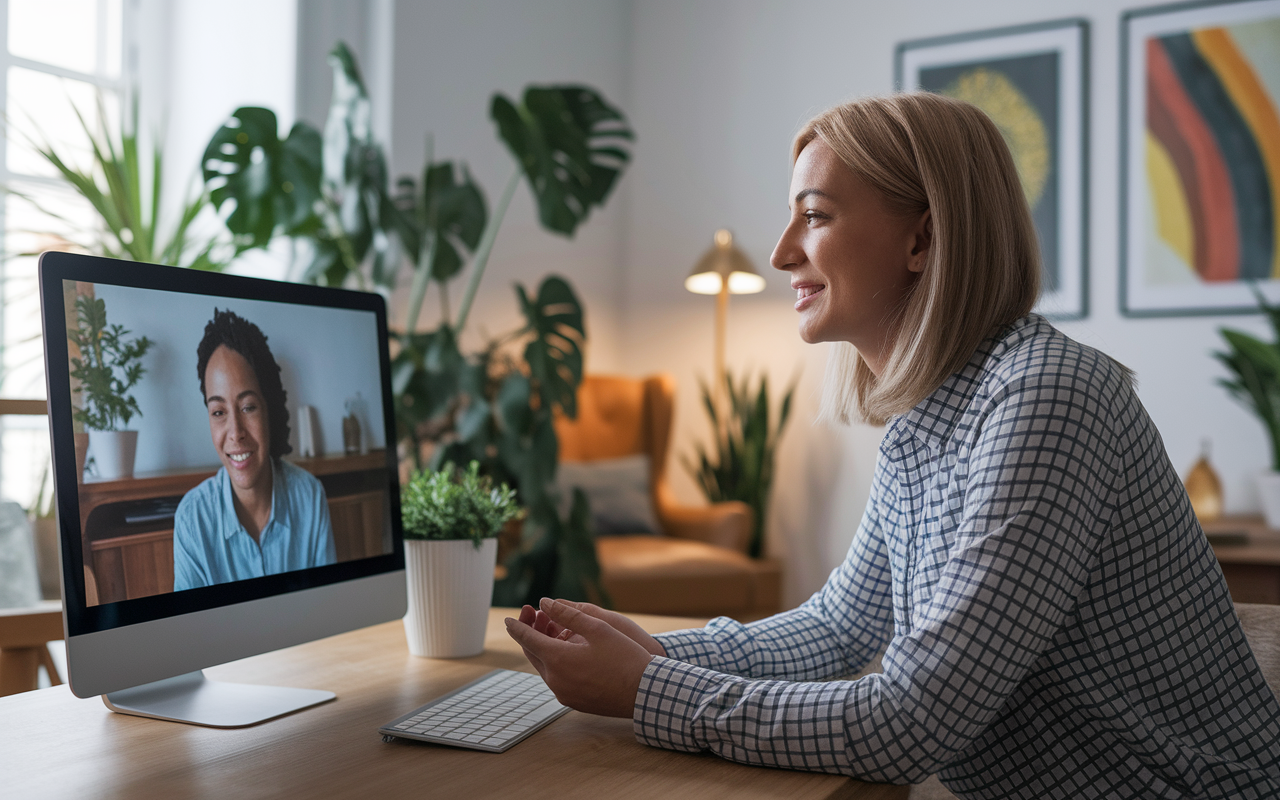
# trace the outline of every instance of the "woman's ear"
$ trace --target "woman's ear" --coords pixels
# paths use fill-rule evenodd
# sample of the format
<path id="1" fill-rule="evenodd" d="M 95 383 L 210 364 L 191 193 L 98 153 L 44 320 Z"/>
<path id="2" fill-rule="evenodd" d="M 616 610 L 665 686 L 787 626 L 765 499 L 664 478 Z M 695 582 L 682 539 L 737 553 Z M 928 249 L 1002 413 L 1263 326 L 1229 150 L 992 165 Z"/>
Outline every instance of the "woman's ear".
<path id="1" fill-rule="evenodd" d="M 908 267 L 910 271 L 920 273 L 924 271 L 932 243 L 933 227 L 930 209 L 926 209 L 917 223 L 913 232 L 913 238 Z"/>

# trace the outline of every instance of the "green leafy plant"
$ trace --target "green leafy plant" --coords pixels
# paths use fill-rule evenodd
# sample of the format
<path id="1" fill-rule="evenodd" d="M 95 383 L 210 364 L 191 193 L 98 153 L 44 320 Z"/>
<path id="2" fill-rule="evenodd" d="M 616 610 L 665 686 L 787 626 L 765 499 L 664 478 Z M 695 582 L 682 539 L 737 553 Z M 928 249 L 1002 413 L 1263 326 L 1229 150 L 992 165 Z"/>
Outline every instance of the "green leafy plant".
<path id="1" fill-rule="evenodd" d="M 522 512 L 517 503 L 515 491 L 504 484 L 495 486 L 491 478 L 481 475 L 479 462 L 472 461 L 465 471 L 459 471 L 452 462 L 446 464 L 438 471 L 417 471 L 402 491 L 402 516 L 405 539 L 440 540 L 470 539 L 478 549 L 483 539 L 496 537 L 507 522 L 520 516 Z"/>
<path id="2" fill-rule="evenodd" d="M 515 487 L 527 514 L 520 545 L 505 562 L 507 577 L 495 585 L 495 602 L 516 605 L 554 591 L 566 597 L 605 601 L 585 511 L 562 519 L 551 496 L 559 451 L 552 421 L 556 412 L 576 417 L 576 392 L 582 378 L 586 326 L 581 304 L 567 280 L 548 275 L 533 292 L 518 284 L 514 288 L 524 324 L 491 340 L 478 352 L 464 354 L 459 345 L 502 222 L 519 184 L 528 184 L 544 228 L 569 237 L 609 196 L 629 158 L 627 144 L 634 137 L 621 114 L 593 89 L 571 85 L 527 87 L 519 102 L 495 93 L 489 115 L 516 163 L 491 213 L 482 190 L 463 163 L 435 159 L 430 137 L 421 177 L 401 177 L 391 188 L 384 154 L 372 133 L 370 103 L 358 67 L 348 48 L 340 42 L 328 58 L 334 74 L 333 98 L 323 134 L 301 122 L 279 139 L 275 115 L 267 109 L 240 108 L 212 138 L 203 160 L 206 184 L 239 248 L 265 246 L 275 235 L 291 236 L 300 255 L 292 270 L 298 279 L 329 285 L 353 285 L 391 295 L 402 282 L 401 269 L 409 267 L 407 308 L 401 325 L 392 329 L 392 379 L 399 439 L 416 468 L 438 468 L 445 463 L 479 463 L 481 473 Z M 418 330 L 426 297 L 433 284 L 439 295 L 439 324 L 430 331 Z M 450 286 L 465 275 L 465 284 L 455 313 Z"/>
<path id="3" fill-rule="evenodd" d="M 224 241 L 216 228 L 202 234 L 193 232 L 193 224 L 211 200 L 203 190 L 183 202 L 175 221 L 169 227 L 162 224 L 164 163 L 163 148 L 157 145 L 145 156 L 139 144 L 137 107 L 135 103 L 128 124 L 123 121 L 113 134 L 91 126 L 73 105 L 81 130 L 90 147 L 91 157 L 87 170 L 76 167 L 46 141 L 28 141 L 29 146 L 56 171 L 92 208 L 103 224 L 99 230 L 83 230 L 82 224 L 59 215 L 26 193 L 8 190 L 32 203 L 41 213 L 79 231 L 67 244 L 95 255 L 206 270 L 221 270 L 226 264 L 222 253 Z M 99 119 L 107 118 L 103 104 L 99 100 Z"/>
<path id="4" fill-rule="evenodd" d="M 758 388 L 753 391 L 748 376 L 736 384 L 731 373 L 725 370 L 724 387 L 728 401 L 727 408 L 720 408 L 713 391 L 705 382 L 701 382 L 703 404 L 713 428 L 713 452 L 700 444 L 696 446 L 696 461 L 686 458 L 684 463 L 711 503 L 735 500 L 746 502 L 753 510 L 754 524 L 748 552 L 753 558 L 762 555 L 766 514 L 774 472 L 774 461 L 777 444 L 788 419 L 796 383 L 795 378 L 785 391 L 776 420 L 772 419 L 767 375 L 761 375 Z"/>
<path id="5" fill-rule="evenodd" d="M 1273 470 L 1280 471 L 1280 306 L 1270 306 L 1261 294 L 1255 290 L 1260 308 L 1267 316 L 1271 324 L 1275 341 L 1267 342 L 1241 331 L 1221 327 L 1220 332 L 1228 346 L 1228 350 L 1215 352 L 1214 356 L 1231 372 L 1231 378 L 1219 379 L 1218 383 L 1247 408 L 1253 412 L 1266 428 L 1271 445 Z"/>
<path id="6" fill-rule="evenodd" d="M 131 332 L 118 325 L 108 325 L 105 301 L 80 295 L 76 300 L 78 328 L 68 329 L 69 340 L 79 348 L 79 356 L 70 358 L 70 377 L 79 381 L 84 403 L 83 407 L 73 412 L 73 419 L 83 424 L 87 430 L 116 431 L 127 425 L 134 415 L 141 415 L 136 399 L 128 394 L 146 372 L 140 361 L 154 343 L 145 337 L 131 340 L 124 338 Z"/>

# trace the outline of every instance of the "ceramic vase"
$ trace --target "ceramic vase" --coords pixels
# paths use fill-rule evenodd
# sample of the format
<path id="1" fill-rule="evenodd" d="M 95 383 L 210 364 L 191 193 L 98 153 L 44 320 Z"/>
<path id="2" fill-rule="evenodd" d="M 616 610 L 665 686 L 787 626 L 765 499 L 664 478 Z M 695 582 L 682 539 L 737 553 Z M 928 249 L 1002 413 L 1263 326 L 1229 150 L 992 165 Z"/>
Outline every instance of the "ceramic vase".
<path id="1" fill-rule="evenodd" d="M 99 480 L 117 480 L 131 478 L 133 473 L 138 431 L 93 431 L 90 435 L 90 445 Z"/>
<path id="2" fill-rule="evenodd" d="M 89 434 L 86 432 L 77 432 L 73 434 L 74 440 L 74 447 L 76 462 L 76 467 L 77 483 L 83 483 L 85 465 L 87 458 L 89 443 Z"/>
<path id="3" fill-rule="evenodd" d="M 439 658 L 463 658 L 483 653 L 485 635 L 492 595 L 497 546 L 497 538 L 486 538 L 477 549 L 471 540 L 405 540 L 405 557 L 408 588 L 408 611 L 404 621 L 409 650 L 412 655 Z"/>

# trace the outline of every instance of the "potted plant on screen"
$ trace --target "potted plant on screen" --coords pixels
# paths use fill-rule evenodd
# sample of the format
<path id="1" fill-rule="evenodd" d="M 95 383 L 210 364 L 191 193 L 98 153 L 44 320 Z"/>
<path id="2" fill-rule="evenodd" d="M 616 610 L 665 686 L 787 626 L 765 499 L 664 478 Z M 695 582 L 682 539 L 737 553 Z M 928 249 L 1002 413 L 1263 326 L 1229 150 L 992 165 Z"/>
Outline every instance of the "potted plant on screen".
<path id="1" fill-rule="evenodd" d="M 404 621 L 409 648 L 412 655 L 434 657 L 467 657 L 482 653 L 496 563 L 497 537 L 505 523 L 522 515 L 513 490 L 504 484 L 495 486 L 489 477 L 480 475 L 480 463 L 473 460 L 464 472 L 448 462 L 441 470 L 417 472 L 402 491 L 402 512 L 409 605 Z"/>
<path id="2" fill-rule="evenodd" d="M 132 478 L 138 431 L 127 430 L 130 420 L 141 413 L 135 398 L 129 393 L 146 372 L 140 361 L 154 343 L 145 337 L 126 339 L 130 332 L 119 325 L 108 325 L 105 300 L 84 296 L 76 296 L 77 327 L 67 330 L 72 350 L 70 377 L 78 382 L 83 400 L 81 407 L 73 410 L 73 419 L 83 424 L 87 432 L 99 478 L 106 480 Z"/>

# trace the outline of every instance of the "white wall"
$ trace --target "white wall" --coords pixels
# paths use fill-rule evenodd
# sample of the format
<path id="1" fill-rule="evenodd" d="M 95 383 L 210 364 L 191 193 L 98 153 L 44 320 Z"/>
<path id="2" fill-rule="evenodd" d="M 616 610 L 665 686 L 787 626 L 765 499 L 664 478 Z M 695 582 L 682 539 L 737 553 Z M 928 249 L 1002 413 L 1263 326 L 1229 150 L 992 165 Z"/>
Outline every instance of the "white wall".
<path id="1" fill-rule="evenodd" d="M 435 158 L 464 160 L 483 188 L 492 209 L 515 166 L 489 117 L 490 98 L 496 90 L 516 99 L 526 85 L 569 82 L 590 84 L 623 109 L 630 110 L 628 87 L 630 21 L 627 3 L 592 0 L 477 0 L 466 2 L 396 2 L 393 82 L 392 173 L 421 176 L 426 133 L 433 133 Z M 621 243 L 626 217 L 624 199 L 615 193 L 603 210 L 595 211 L 572 239 L 549 233 L 538 224 L 531 191 L 523 184 L 517 191 L 497 241 L 464 338 L 464 349 L 476 349 L 484 339 L 516 328 L 521 322 L 512 283 L 520 280 L 532 291 L 546 274 L 556 273 L 568 278 L 585 306 L 588 338 L 587 368 L 594 372 L 614 371 L 620 367 L 619 312 L 622 304 Z M 429 293 L 420 327 L 435 327 L 440 303 L 434 289 Z M 466 276 L 449 287 L 455 313 Z"/>
<path id="2" fill-rule="evenodd" d="M 1091 40 L 1090 317 L 1060 326 L 1071 336 L 1104 350 L 1137 371 L 1141 398 L 1162 433 L 1173 464 L 1184 473 L 1197 457 L 1201 438 L 1213 440 L 1214 463 L 1224 480 L 1229 511 L 1257 508 L 1251 477 L 1267 465 L 1267 447 L 1261 426 L 1214 385 L 1221 371 L 1210 355 L 1223 324 L 1264 333 L 1257 317 L 1191 317 L 1139 321 L 1119 316 L 1117 290 L 1119 17 L 1122 11 L 1142 3 L 1087 0 L 952 2 L 945 0 L 902 0 L 892 3 L 817 0 L 801 6 L 779 0 L 646 0 L 633 5 L 631 112 L 639 135 L 635 168 L 627 183 L 629 211 L 625 249 L 624 362 L 629 372 L 673 371 L 681 388 L 674 448 L 683 453 L 706 431 L 696 399 L 696 375 L 711 372 L 712 301 L 683 291 L 681 281 L 719 226 L 730 227 L 762 272 L 785 219 L 789 139 L 809 115 L 843 100 L 892 90 L 894 45 L 902 40 L 1075 16 L 1089 19 Z M 801 404 L 781 450 L 768 549 L 786 560 L 785 599 L 794 604 L 812 592 L 844 554 L 862 512 L 879 437 L 873 428 L 834 432 L 810 426 L 825 355 L 799 341 L 786 277 L 774 273 L 764 294 L 732 298 L 728 363 L 733 367 L 764 366 L 777 381 L 803 366 Z M 681 495 L 694 501 L 698 492 L 677 465 L 673 470 Z"/>
<path id="3" fill-rule="evenodd" d="M 231 310 L 261 328 L 280 370 L 290 416 L 290 442 L 298 454 L 298 406 L 309 405 L 316 407 L 324 452 L 343 452 L 342 424 L 346 402 L 360 396 L 364 407 L 362 426 L 371 448 L 385 447 L 385 431 L 369 424 L 382 418 L 377 407 L 381 397 L 378 361 L 369 356 L 380 348 L 374 314 L 344 309 L 319 309 L 253 300 L 240 300 L 96 284 L 94 295 L 106 304 L 108 323 L 129 329 L 131 340 L 145 335 L 155 343 L 142 362 L 147 371 L 133 391 L 142 415 L 132 420 L 128 428 L 139 431 L 136 473 L 216 466 L 219 458 L 211 442 L 209 424 L 197 374 L 197 348 L 215 308 Z"/>
<path id="4" fill-rule="evenodd" d="M 137 66 L 144 135 L 158 134 L 164 143 L 166 172 L 164 183 L 167 208 L 177 209 L 177 200 L 199 189 L 201 157 L 211 137 L 237 107 L 253 105 L 270 108 L 276 113 L 283 132 L 294 124 L 297 0 L 219 0 L 216 4 L 202 0 L 137 0 L 132 19 L 135 30 L 136 51 L 128 56 Z M 233 271 L 280 279 L 285 273 L 287 248 L 270 254 L 255 252 L 243 256 Z"/>

